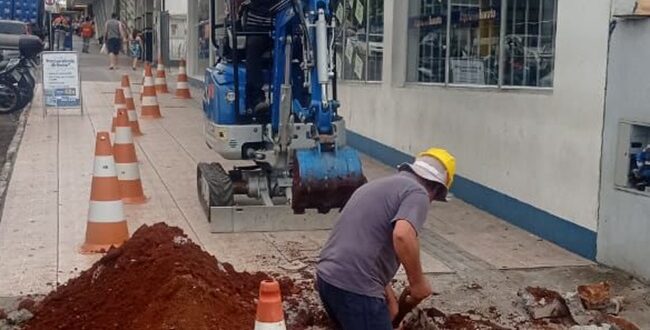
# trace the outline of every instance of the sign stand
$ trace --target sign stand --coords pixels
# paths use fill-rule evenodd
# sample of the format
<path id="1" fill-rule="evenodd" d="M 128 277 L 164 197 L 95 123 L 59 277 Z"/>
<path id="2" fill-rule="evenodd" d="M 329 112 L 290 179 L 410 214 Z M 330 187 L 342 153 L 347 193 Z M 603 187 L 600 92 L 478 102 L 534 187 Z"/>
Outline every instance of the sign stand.
<path id="1" fill-rule="evenodd" d="M 47 51 L 42 53 L 42 61 L 43 111 L 43 118 L 47 117 L 47 108 L 66 109 L 80 109 L 80 115 L 84 115 L 83 104 L 83 97 L 78 53 L 74 51 Z"/>

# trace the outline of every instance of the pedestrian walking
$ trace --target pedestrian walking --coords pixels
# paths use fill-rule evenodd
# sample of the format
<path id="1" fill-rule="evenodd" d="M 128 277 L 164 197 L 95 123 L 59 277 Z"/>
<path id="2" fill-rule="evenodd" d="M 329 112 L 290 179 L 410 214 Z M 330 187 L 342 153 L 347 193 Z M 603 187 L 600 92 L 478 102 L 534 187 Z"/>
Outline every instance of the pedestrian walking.
<path id="1" fill-rule="evenodd" d="M 94 27 L 91 21 L 90 17 L 86 17 L 84 22 L 81 25 L 81 35 L 83 39 L 83 45 L 82 52 L 85 53 L 89 53 L 89 45 L 90 41 L 94 34 Z"/>
<path id="2" fill-rule="evenodd" d="M 418 155 L 413 164 L 405 163 L 399 167 L 399 172 L 391 176 L 369 182 L 355 191 L 343 209 L 338 220 L 321 252 L 317 266 L 317 287 L 326 312 L 340 329 L 369 330 L 391 330 L 399 326 L 399 320 L 394 320 L 397 315 L 401 315 L 408 311 L 399 308 L 413 307 L 433 293 L 430 283 L 423 274 L 421 265 L 418 236 L 426 220 L 430 204 L 434 200 L 445 201 L 455 173 L 455 158 L 444 149 L 432 148 Z M 397 298 L 390 283 L 401 264 L 405 267 L 408 283 L 403 306 L 398 306 Z"/>
<path id="3" fill-rule="evenodd" d="M 131 36 L 130 45 L 130 55 L 132 58 L 132 70 L 136 70 L 138 65 L 138 60 L 141 58 L 143 46 L 142 43 L 142 38 L 141 34 L 138 30 L 134 29 Z"/>
<path id="4" fill-rule="evenodd" d="M 59 16 L 55 18 L 52 24 L 54 32 L 54 40 L 55 48 L 58 52 L 58 50 L 65 49 L 65 41 L 67 32 L 70 28 L 70 24 L 67 18 L 63 15 L 59 15 Z"/>
<path id="5" fill-rule="evenodd" d="M 117 14 L 113 13 L 111 17 L 105 24 L 104 42 L 106 43 L 109 59 L 109 70 L 113 70 L 117 67 L 119 52 L 121 51 L 122 43 L 127 40 L 124 26 L 117 18 Z"/>

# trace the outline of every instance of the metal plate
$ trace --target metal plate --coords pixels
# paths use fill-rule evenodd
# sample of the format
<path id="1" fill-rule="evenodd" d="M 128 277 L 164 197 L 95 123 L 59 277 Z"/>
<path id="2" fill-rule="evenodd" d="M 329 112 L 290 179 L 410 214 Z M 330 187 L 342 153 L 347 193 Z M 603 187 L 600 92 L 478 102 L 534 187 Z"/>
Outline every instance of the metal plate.
<path id="1" fill-rule="evenodd" d="M 319 214 L 314 211 L 309 210 L 304 214 L 293 214 L 293 210 L 288 205 L 278 206 L 270 206 L 254 205 L 252 206 L 214 207 L 210 207 L 211 232 L 216 233 L 241 232 L 260 232 L 293 231 L 322 230 L 331 229 L 338 219 L 339 213 L 333 211 L 326 214 Z"/>

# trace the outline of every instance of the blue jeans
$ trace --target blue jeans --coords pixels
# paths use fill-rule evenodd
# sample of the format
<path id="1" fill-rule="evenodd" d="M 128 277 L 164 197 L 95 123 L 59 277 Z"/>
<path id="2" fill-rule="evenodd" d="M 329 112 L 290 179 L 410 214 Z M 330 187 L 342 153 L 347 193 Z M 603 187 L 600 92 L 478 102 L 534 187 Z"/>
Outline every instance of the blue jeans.
<path id="1" fill-rule="evenodd" d="M 329 316 L 340 329 L 347 330 L 393 330 L 391 320 L 387 305 L 384 299 L 356 294 L 351 292 L 340 289 L 318 278 L 317 283 L 319 294 L 326 311 Z"/>

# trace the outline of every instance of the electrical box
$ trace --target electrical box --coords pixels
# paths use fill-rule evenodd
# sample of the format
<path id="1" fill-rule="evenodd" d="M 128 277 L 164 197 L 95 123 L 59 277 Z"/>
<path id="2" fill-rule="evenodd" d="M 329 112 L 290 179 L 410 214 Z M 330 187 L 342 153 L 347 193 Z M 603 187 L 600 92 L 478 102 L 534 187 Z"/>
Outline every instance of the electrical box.
<path id="1" fill-rule="evenodd" d="M 618 129 L 617 157 L 615 165 L 615 170 L 614 183 L 616 188 L 633 192 L 644 194 L 650 196 L 650 123 L 623 120 L 619 122 Z"/>

